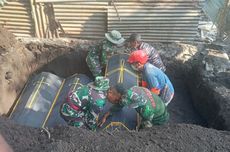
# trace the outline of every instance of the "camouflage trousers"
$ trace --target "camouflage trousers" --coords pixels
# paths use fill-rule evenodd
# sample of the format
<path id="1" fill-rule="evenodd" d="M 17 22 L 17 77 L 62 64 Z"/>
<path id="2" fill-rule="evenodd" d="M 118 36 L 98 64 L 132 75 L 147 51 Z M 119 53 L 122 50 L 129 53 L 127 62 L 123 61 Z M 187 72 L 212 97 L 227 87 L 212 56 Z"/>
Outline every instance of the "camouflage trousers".
<path id="1" fill-rule="evenodd" d="M 60 110 L 61 116 L 67 123 L 69 125 L 80 128 L 87 128 L 93 130 L 95 130 L 97 125 L 97 122 L 92 120 L 91 117 L 92 116 L 88 113 L 80 110 L 77 110 L 72 107 L 68 103 L 64 103 L 61 108 Z"/>
<path id="2" fill-rule="evenodd" d="M 103 73 L 103 68 L 100 62 L 99 58 L 100 57 L 96 55 L 93 57 L 90 55 L 89 54 L 86 58 L 86 62 L 90 70 L 94 77 L 101 76 L 103 76 L 102 71 Z"/>
<path id="3" fill-rule="evenodd" d="M 166 123 L 169 119 L 169 114 L 166 109 L 165 112 L 161 115 L 156 117 L 151 120 L 142 120 L 141 123 L 141 128 L 148 128 L 153 126 L 154 125 L 162 125 Z"/>

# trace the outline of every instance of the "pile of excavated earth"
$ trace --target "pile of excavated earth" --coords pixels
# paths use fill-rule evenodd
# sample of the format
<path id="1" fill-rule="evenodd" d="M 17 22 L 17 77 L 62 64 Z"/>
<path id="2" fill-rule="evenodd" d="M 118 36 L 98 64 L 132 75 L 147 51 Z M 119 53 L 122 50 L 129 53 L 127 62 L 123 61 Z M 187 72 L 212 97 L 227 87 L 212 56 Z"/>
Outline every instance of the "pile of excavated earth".
<path id="1" fill-rule="evenodd" d="M 162 151 L 166 152 L 179 151 L 183 152 L 208 151 L 217 151 L 226 152 L 230 151 L 230 63 L 229 58 L 230 54 L 229 47 L 224 48 L 219 48 L 215 46 L 201 43 L 187 44 L 183 43 L 151 43 L 160 53 L 167 67 L 167 72 L 175 87 L 175 97 L 168 107 L 170 115 L 170 120 L 168 124 L 133 132 L 115 130 L 111 132 L 106 131 L 94 132 L 83 129 L 65 126 L 57 126 L 53 128 L 44 129 L 22 126 L 15 123 L 7 117 L 26 82 L 29 76 L 45 71 L 53 73 L 61 77 L 67 77 L 77 73 L 81 73 L 91 75 L 85 63 L 85 59 L 89 46 L 95 44 L 97 41 L 77 40 L 64 39 L 60 40 L 16 39 L 11 33 L 4 29 L 0 28 L 0 128 L 0 132 L 6 141 L 14 151 L 22 152 L 41 151 L 48 152 L 53 151 L 57 152 L 70 151 L 154 151 L 158 152 Z M 0 150 L 2 145 L 0 141 Z"/>

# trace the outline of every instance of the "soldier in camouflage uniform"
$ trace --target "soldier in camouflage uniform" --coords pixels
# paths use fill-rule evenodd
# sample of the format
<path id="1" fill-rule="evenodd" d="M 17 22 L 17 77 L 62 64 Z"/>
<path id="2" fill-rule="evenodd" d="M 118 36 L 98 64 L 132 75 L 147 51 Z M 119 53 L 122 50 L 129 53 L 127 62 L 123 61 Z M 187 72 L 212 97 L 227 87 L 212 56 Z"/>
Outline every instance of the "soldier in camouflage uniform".
<path id="1" fill-rule="evenodd" d="M 132 53 L 133 51 L 140 50 L 144 51 L 148 56 L 148 61 L 151 65 L 152 64 L 162 70 L 162 71 L 166 71 L 166 68 L 162 61 L 162 60 L 159 54 L 155 48 L 149 44 L 142 41 L 141 36 L 140 34 L 134 33 L 133 34 L 132 33 L 127 41 L 128 41 L 128 47 L 127 51 L 128 53 Z"/>
<path id="2" fill-rule="evenodd" d="M 125 106 L 128 106 L 135 109 L 140 115 L 142 119 L 141 126 L 144 127 L 150 127 L 153 125 L 161 125 L 167 122 L 169 118 L 169 114 L 163 101 L 158 96 L 151 92 L 146 88 L 134 86 L 126 91 L 122 86 L 118 84 L 114 87 L 109 89 L 112 95 L 113 93 L 114 98 L 117 97 L 116 100 L 109 100 L 110 102 L 114 104 L 114 105 L 110 110 L 110 111 L 105 114 L 102 120 L 99 124 L 100 124 L 101 127 L 106 120 L 109 115 L 112 115 L 113 112 L 118 110 Z"/>
<path id="3" fill-rule="evenodd" d="M 103 69 L 107 63 L 108 58 L 112 55 L 117 52 L 119 48 L 118 46 L 123 44 L 124 40 L 125 41 L 119 31 L 114 30 L 109 33 L 106 33 L 105 35 L 106 39 L 105 39 L 97 45 L 91 48 L 90 49 L 86 58 L 86 61 L 88 66 L 94 77 L 104 75 L 103 70 Z"/>
<path id="4" fill-rule="evenodd" d="M 87 128 L 91 130 L 96 130 L 97 126 L 97 121 L 99 113 L 100 113 L 104 106 L 106 101 L 106 91 L 108 90 L 109 86 L 109 79 L 108 79 L 104 77 L 96 77 L 95 82 L 87 85 L 85 85 L 79 88 L 75 91 L 70 93 L 67 98 L 67 102 L 66 100 L 61 107 L 60 112 L 62 117 L 68 124 L 72 126 L 79 127 Z"/>

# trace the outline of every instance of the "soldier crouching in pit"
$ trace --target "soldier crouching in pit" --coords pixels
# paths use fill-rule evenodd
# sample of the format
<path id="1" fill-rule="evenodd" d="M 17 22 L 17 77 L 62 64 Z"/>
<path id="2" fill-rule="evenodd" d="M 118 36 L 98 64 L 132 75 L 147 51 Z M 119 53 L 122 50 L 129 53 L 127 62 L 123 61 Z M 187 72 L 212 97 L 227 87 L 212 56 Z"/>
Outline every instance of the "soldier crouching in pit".
<path id="1" fill-rule="evenodd" d="M 125 40 L 122 36 L 119 31 L 114 30 L 109 33 L 105 33 L 105 39 L 97 45 L 90 48 L 90 49 L 86 58 L 86 62 L 88 66 L 94 77 L 99 76 L 103 76 L 104 69 L 107 63 L 108 58 L 112 55 L 117 52 L 119 48 L 118 46 L 122 45 L 123 44 Z"/>

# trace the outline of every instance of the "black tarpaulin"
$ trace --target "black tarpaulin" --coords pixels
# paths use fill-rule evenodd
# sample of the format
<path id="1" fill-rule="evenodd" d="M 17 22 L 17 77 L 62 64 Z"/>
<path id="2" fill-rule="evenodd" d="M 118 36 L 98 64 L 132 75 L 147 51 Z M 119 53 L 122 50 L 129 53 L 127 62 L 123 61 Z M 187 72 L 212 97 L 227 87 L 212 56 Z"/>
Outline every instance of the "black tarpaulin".
<path id="1" fill-rule="evenodd" d="M 115 55 L 114 55 L 110 58 L 106 67 L 106 69 L 105 76 L 109 77 L 110 81 L 110 86 L 114 86 L 118 83 L 124 84 L 122 85 L 127 89 L 128 89 L 133 86 L 138 85 L 139 77 L 138 79 L 138 74 L 132 69 L 131 65 L 127 62 L 129 55 L 127 54 L 117 54 Z"/>
<path id="2" fill-rule="evenodd" d="M 47 72 L 43 72 L 31 78 L 28 82 L 19 98 L 16 103 L 15 107 L 11 113 L 10 118 L 14 120 L 17 123 L 28 126 L 37 127 L 43 127 L 47 126 L 51 127 L 60 124 L 65 124 L 65 121 L 60 117 L 59 110 L 60 106 L 70 91 L 75 89 L 84 84 L 91 82 L 87 76 L 80 74 L 73 75 L 72 77 L 65 79 L 59 77 L 53 74 Z"/>
<path id="3" fill-rule="evenodd" d="M 87 84 L 92 81 L 85 75 L 83 74 L 76 74 L 66 79 L 64 84 L 62 90 L 59 95 L 57 101 L 54 105 L 53 108 L 50 109 L 50 114 L 47 120 L 47 122 L 45 122 L 44 126 L 52 127 L 58 125 L 62 124 L 66 124 L 66 123 L 63 118 L 61 118 L 59 109 L 60 109 L 61 104 L 63 103 L 70 92 L 75 91 L 81 86 Z"/>
<path id="4" fill-rule="evenodd" d="M 106 71 L 105 74 L 110 80 L 110 86 L 113 86 L 119 83 L 123 84 L 124 88 L 128 89 L 133 86 L 137 86 L 138 84 L 139 79 L 137 73 L 132 69 L 131 65 L 127 62 L 129 55 L 127 54 L 117 54 L 115 55 L 114 55 L 110 58 L 106 67 Z M 132 130 L 136 129 L 137 123 L 137 114 L 135 110 L 127 107 L 125 107 L 121 110 L 113 113 L 113 115 L 107 119 L 106 123 L 103 125 L 102 129 L 105 130 Z M 107 103 L 101 115 L 102 116 L 105 112 L 109 111 L 109 110 L 112 105 L 113 104 Z"/>
<path id="5" fill-rule="evenodd" d="M 119 130 L 126 130 L 130 131 L 131 130 L 135 130 L 137 125 L 138 125 L 137 122 L 138 122 L 137 119 L 138 119 L 137 114 L 135 110 L 131 108 L 125 107 L 120 110 L 112 113 L 114 114 L 108 118 L 104 125 L 102 126 L 101 130 L 106 130 L 110 131 Z M 111 103 L 106 103 L 105 107 L 104 107 L 103 111 L 100 116 L 99 119 L 101 119 L 104 114 L 109 110 L 112 105 Z"/>

